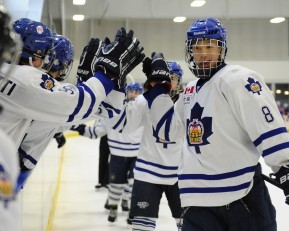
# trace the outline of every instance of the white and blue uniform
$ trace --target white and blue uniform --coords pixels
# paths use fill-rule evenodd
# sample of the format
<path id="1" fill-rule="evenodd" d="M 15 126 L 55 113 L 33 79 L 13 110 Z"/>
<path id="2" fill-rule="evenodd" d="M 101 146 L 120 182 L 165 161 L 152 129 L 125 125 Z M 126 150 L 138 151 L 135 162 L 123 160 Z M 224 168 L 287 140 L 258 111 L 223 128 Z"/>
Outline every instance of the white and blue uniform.
<path id="1" fill-rule="evenodd" d="M 2 114 L 2 118 L 0 122 L 0 126 L 14 141 L 18 148 L 32 120 L 36 120 L 46 122 L 52 122 L 60 125 L 81 123 L 89 117 L 97 112 L 100 104 L 106 97 L 113 88 L 113 82 L 100 72 L 98 72 L 86 82 L 77 86 L 66 83 L 60 83 L 56 81 L 47 74 L 33 67 L 25 65 L 24 66 L 16 65 L 7 80 L 3 79 L 0 83 L 0 96 L 1 102 L 5 108 Z M 5 73 L 5 69 L 9 68 L 9 64 L 4 64 L 0 71 Z"/>
<path id="2" fill-rule="evenodd" d="M 113 128 L 125 132 L 132 131 L 143 125 L 144 130 L 134 170 L 134 177 L 135 181 L 133 186 L 130 216 L 132 218 L 132 226 L 133 230 L 154 230 L 156 226 L 156 222 L 158 215 L 160 201 L 163 193 L 165 193 L 173 216 L 178 224 L 182 211 L 179 196 L 177 181 L 178 169 L 182 154 L 182 141 L 172 142 L 168 142 L 157 137 L 152 125 L 147 102 L 143 95 L 139 95 L 132 103 L 127 105 L 126 110 L 121 114 L 119 119 L 115 122 Z"/>
<path id="3" fill-rule="evenodd" d="M 152 103 L 151 110 L 151 119 L 157 135 L 169 141 L 183 140 L 183 156 L 179 171 L 179 184 L 182 207 L 193 206 L 223 206 L 242 198 L 248 194 L 252 186 L 255 168 L 261 155 L 274 172 L 278 171 L 281 165 L 289 165 L 289 136 L 282 118 L 279 112 L 274 99 L 269 89 L 264 82 L 263 77 L 254 71 L 235 65 L 226 65 L 211 78 L 206 80 L 198 79 L 187 84 L 184 95 L 173 105 L 168 95 L 156 93 L 151 99 Z M 161 90 L 156 87 L 151 90 L 156 92 Z"/>
<path id="4" fill-rule="evenodd" d="M 181 152 L 182 142 L 167 142 L 164 140 L 158 139 L 155 135 L 150 118 L 149 110 L 146 99 L 140 94 L 135 100 L 128 104 L 125 111 L 121 114 L 119 120 L 113 123 L 115 124 L 113 128 L 125 132 L 130 132 L 135 130 L 142 126 L 144 127 L 144 131 L 134 171 L 135 179 L 155 184 L 174 185 L 177 181 L 178 168 L 181 158 Z"/>

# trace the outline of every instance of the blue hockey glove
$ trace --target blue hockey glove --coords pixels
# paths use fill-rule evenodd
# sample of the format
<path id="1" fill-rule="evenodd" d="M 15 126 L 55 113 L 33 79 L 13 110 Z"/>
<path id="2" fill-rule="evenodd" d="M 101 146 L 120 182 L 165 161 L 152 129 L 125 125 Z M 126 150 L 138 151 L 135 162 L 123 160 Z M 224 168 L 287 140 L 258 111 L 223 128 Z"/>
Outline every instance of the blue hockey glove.
<path id="1" fill-rule="evenodd" d="M 75 131 L 79 133 L 79 135 L 83 136 L 85 132 L 85 129 L 86 125 L 85 124 L 81 124 L 77 126 L 72 126 L 70 129 L 70 130 Z"/>
<path id="2" fill-rule="evenodd" d="M 91 38 L 91 39 L 88 44 L 84 47 L 82 54 L 80 58 L 80 62 L 77 71 L 77 78 L 82 82 L 86 81 L 91 77 L 92 77 L 95 71 L 94 68 L 96 60 L 96 56 L 100 49 L 101 45 L 101 43 L 99 39 L 97 38 Z"/>
<path id="3" fill-rule="evenodd" d="M 166 61 L 162 53 L 157 53 L 153 52 L 151 56 L 152 56 L 152 59 L 146 57 L 144 61 L 143 62 L 143 71 L 147 77 L 147 80 L 144 85 L 144 88 L 149 89 L 155 84 L 160 84 L 164 85 L 168 93 L 170 91 L 171 87 L 170 71 Z"/>
<path id="4" fill-rule="evenodd" d="M 286 198 L 285 203 L 289 205 L 289 166 L 282 166 L 278 172 L 274 174 L 269 174 L 275 176 L 275 180 L 280 186 L 283 190 L 284 194 Z"/>
<path id="5" fill-rule="evenodd" d="M 62 132 L 58 133 L 56 133 L 53 138 L 55 138 L 58 145 L 58 148 L 60 148 L 65 145 L 66 141 L 66 139 Z"/>
<path id="6" fill-rule="evenodd" d="M 145 56 L 142 52 L 144 48 L 140 44 L 138 39 L 133 37 L 133 32 L 131 29 L 127 34 L 125 28 L 120 28 L 117 32 L 114 41 L 112 42 L 107 38 L 105 39 L 101 48 L 97 56 L 97 59 L 95 65 L 95 71 L 100 70 L 104 72 L 108 78 L 113 79 L 118 79 L 117 83 L 119 88 L 123 87 L 126 82 L 126 76 L 142 61 Z"/>

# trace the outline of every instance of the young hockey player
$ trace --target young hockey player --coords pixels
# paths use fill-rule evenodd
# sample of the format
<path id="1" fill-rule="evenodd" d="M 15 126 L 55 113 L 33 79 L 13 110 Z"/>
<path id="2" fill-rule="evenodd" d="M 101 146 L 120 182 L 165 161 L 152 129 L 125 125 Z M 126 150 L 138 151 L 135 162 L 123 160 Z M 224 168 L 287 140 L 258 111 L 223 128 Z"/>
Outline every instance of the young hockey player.
<path id="1" fill-rule="evenodd" d="M 139 95 L 133 103 L 129 105 L 117 121 L 114 121 L 114 129 L 121 130 L 124 132 L 132 131 L 140 126 L 144 126 L 144 133 L 141 141 L 139 153 L 136 162 L 134 173 L 135 178 L 133 187 L 129 222 L 132 222 L 132 230 L 155 230 L 158 214 L 160 202 L 163 192 L 166 195 L 172 215 L 176 220 L 178 226 L 182 211 L 180 203 L 177 174 L 181 156 L 182 141 L 174 142 L 167 142 L 163 139 L 156 137 L 155 131 L 152 126 L 149 114 L 149 106 L 143 95 Z M 173 84 L 170 101 L 173 103 L 172 99 L 177 100 L 181 89 L 182 82 L 181 80 L 183 71 L 179 65 L 175 62 L 169 62 L 170 72 L 170 77 Z M 144 65 L 150 65 L 149 60 L 145 59 Z"/>
<path id="2" fill-rule="evenodd" d="M 167 95 L 170 80 L 167 73 L 168 69 L 162 53 L 153 54 L 152 61 L 147 82 L 151 87 L 146 96 L 151 108 L 150 115 L 157 136 L 168 141 L 184 140 L 182 161 L 180 166 L 179 179 L 179 184 L 182 207 L 186 207 L 182 227 L 183 231 L 201 230 L 212 231 L 220 230 L 251 231 L 256 230 L 276 231 L 275 210 L 273 206 L 261 173 L 261 168 L 258 162 L 261 155 L 267 164 L 272 168 L 278 184 L 283 188 L 287 203 L 289 204 L 289 183 L 288 179 L 289 169 L 289 136 L 274 99 L 262 76 L 254 71 L 238 65 L 231 65 L 224 63 L 227 50 L 227 31 L 218 19 L 211 18 L 197 20 L 193 23 L 187 33 L 186 50 L 186 61 L 191 70 L 198 79 L 187 84 L 183 95 L 174 106 Z"/>

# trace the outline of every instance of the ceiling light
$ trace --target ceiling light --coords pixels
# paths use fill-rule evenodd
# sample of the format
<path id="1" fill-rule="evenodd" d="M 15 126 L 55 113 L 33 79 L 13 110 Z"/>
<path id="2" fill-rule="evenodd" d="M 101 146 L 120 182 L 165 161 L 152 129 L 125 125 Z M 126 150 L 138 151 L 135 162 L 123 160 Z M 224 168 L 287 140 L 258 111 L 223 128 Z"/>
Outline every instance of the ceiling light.
<path id="1" fill-rule="evenodd" d="M 203 6 L 206 2 L 205 0 L 193 0 L 195 1 L 191 2 L 190 6 L 191 4 L 191 7 L 199 7 Z"/>
<path id="2" fill-rule="evenodd" d="M 274 17 L 276 18 L 272 18 L 270 21 L 270 23 L 280 23 L 286 20 L 285 19 L 284 17 Z"/>
<path id="3" fill-rule="evenodd" d="M 180 16 L 176 17 L 172 20 L 175 22 L 184 22 L 186 19 L 186 17 Z"/>
<path id="4" fill-rule="evenodd" d="M 281 94 L 283 92 L 279 89 L 277 89 L 276 92 L 276 94 Z"/>
<path id="5" fill-rule="evenodd" d="M 73 0 L 73 4 L 76 5 L 84 5 L 86 1 L 87 0 Z"/>
<path id="6" fill-rule="evenodd" d="M 73 20 L 76 21 L 83 21 L 84 19 L 84 15 L 73 15 Z"/>

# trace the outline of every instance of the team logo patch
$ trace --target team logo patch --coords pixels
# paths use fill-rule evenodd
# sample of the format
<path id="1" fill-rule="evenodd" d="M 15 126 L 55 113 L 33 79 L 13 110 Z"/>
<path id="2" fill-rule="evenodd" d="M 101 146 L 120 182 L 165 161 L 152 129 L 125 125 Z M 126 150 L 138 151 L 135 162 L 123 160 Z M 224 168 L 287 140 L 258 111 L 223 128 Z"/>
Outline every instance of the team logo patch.
<path id="1" fill-rule="evenodd" d="M 257 93 L 259 96 L 261 91 L 262 91 L 262 87 L 260 83 L 258 82 L 260 81 L 256 81 L 252 78 L 250 77 L 249 76 L 247 81 L 248 83 L 249 84 L 245 85 L 245 87 L 248 91 L 253 93 L 253 94 Z"/>
<path id="2" fill-rule="evenodd" d="M 201 121 L 198 121 L 198 119 L 193 119 L 193 121 L 189 123 L 188 129 L 188 133 L 189 141 L 191 144 L 202 144 L 203 142 L 202 138 L 204 133 L 204 127 Z"/>
<path id="3" fill-rule="evenodd" d="M 212 129 L 212 117 L 202 117 L 203 111 L 205 109 L 198 104 L 200 103 L 196 103 L 191 110 L 191 114 L 189 119 L 187 119 L 187 132 L 186 136 L 188 145 L 190 146 L 194 146 L 196 150 L 196 153 L 200 154 L 201 153 L 200 148 L 200 146 L 209 144 L 208 138 L 213 134 Z"/>
<path id="4" fill-rule="evenodd" d="M 36 30 L 38 34 L 42 34 L 44 30 L 42 26 L 40 25 L 36 27 Z"/>
<path id="5" fill-rule="evenodd" d="M 147 202 L 138 202 L 137 205 L 139 208 L 144 209 L 148 207 L 149 205 L 149 203 Z"/>
<path id="6" fill-rule="evenodd" d="M 55 85 L 54 79 L 46 75 L 42 75 L 42 82 L 40 84 L 41 87 L 47 90 L 50 90 L 52 93 L 53 89 L 53 88 Z"/>

